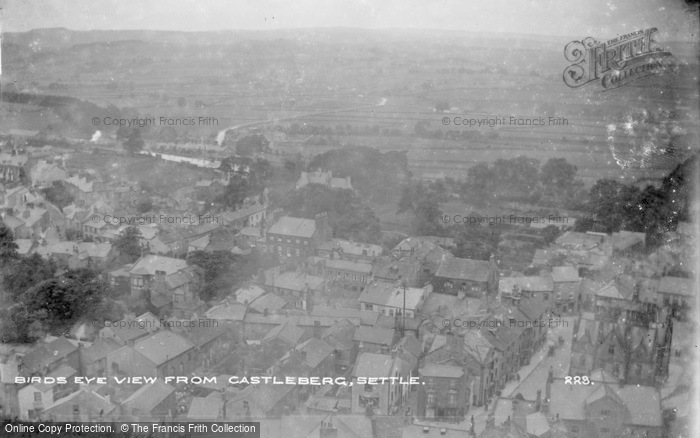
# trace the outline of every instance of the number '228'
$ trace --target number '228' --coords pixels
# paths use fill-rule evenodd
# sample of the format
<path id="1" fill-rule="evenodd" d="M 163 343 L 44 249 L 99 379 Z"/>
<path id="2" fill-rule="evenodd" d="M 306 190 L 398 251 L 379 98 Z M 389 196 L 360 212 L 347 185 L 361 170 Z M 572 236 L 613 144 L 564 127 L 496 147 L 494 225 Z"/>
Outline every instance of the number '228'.
<path id="1" fill-rule="evenodd" d="M 565 376 L 565 384 L 584 385 L 588 385 L 593 384 L 590 380 L 588 376 L 577 376 L 573 377 L 569 376 Z"/>

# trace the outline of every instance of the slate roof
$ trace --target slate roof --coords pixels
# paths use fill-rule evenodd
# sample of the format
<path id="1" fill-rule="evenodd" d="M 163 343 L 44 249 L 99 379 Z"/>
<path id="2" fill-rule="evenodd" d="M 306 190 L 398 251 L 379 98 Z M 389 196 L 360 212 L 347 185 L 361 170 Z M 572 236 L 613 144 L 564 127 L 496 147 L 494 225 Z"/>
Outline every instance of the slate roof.
<path id="1" fill-rule="evenodd" d="M 273 312 L 286 306 L 288 303 L 286 300 L 272 293 L 267 293 L 269 294 L 263 295 L 256 299 L 251 303 L 249 303 L 249 307 L 254 310 L 260 313 L 264 313 L 267 309 L 268 312 Z"/>
<path id="2" fill-rule="evenodd" d="M 62 359 L 76 350 L 78 347 L 63 337 L 59 337 L 50 342 L 40 344 L 24 356 L 22 362 L 24 367 L 31 373 L 41 371 L 44 367 Z"/>
<path id="3" fill-rule="evenodd" d="M 283 216 L 268 230 L 268 234 L 273 234 L 304 238 L 312 238 L 316 230 L 315 220 L 312 219 L 298 218 Z"/>
<path id="4" fill-rule="evenodd" d="M 433 363 L 425 363 L 419 371 L 421 376 L 428 377 L 460 378 L 462 377 L 464 373 L 462 369 L 455 366 L 435 364 Z"/>
<path id="5" fill-rule="evenodd" d="M 511 294 L 515 285 L 519 291 L 544 292 L 553 292 L 553 283 L 552 278 L 536 276 L 525 276 L 523 277 L 509 277 L 501 278 L 499 282 L 499 293 L 504 294 Z"/>
<path id="6" fill-rule="evenodd" d="M 294 347 L 294 350 L 306 353 L 306 358 L 304 361 L 311 369 L 315 368 L 332 353 L 334 349 L 329 344 L 322 340 L 314 338 L 311 338 Z M 284 359 L 289 357 L 289 353 L 282 358 Z"/>
<path id="7" fill-rule="evenodd" d="M 145 338 L 135 342 L 134 349 L 155 364 L 160 365 L 194 348 L 194 344 L 181 336 L 168 330 L 161 330 Z"/>
<path id="8" fill-rule="evenodd" d="M 354 333 L 354 340 L 357 342 L 363 342 L 388 346 L 392 345 L 395 332 L 393 329 L 378 328 L 366 326 L 359 326 Z"/>
<path id="9" fill-rule="evenodd" d="M 187 419 L 206 420 L 216 420 L 221 412 L 224 405 L 224 403 L 220 395 L 218 393 L 216 397 L 193 397 L 187 415 Z"/>
<path id="10" fill-rule="evenodd" d="M 105 398 L 87 388 L 82 388 L 82 389 L 54 402 L 54 403 L 45 406 L 44 411 L 47 417 L 51 417 L 53 409 L 67 403 L 74 405 L 79 405 L 81 410 L 81 414 L 87 413 L 88 415 L 96 417 L 102 413 L 102 415 L 109 415 L 117 407 Z"/>
<path id="11" fill-rule="evenodd" d="M 77 370 L 67 365 L 63 365 L 58 368 L 52 372 L 48 373 L 46 377 L 64 377 L 70 381 L 75 374 L 77 374 Z M 54 383 L 32 383 L 31 385 L 35 388 L 41 392 L 45 392 L 57 385 L 58 383 L 54 381 Z"/>
<path id="12" fill-rule="evenodd" d="M 653 387 L 634 385 L 626 385 L 621 387 L 613 383 L 606 383 L 602 385 L 575 386 L 566 384 L 562 380 L 554 382 L 551 386 L 550 414 L 565 420 L 585 420 L 585 406 L 589 403 L 607 395 L 616 400 L 626 407 L 629 414 L 625 420 L 625 424 L 649 427 L 659 427 L 663 426 L 661 407 L 661 396 L 658 390 Z"/>
<path id="13" fill-rule="evenodd" d="M 304 329 L 290 322 L 286 322 L 275 327 L 268 331 L 268 332 L 261 340 L 266 341 L 274 339 L 280 339 L 291 345 L 296 345 L 304 335 Z"/>
<path id="14" fill-rule="evenodd" d="M 369 263 L 356 262 L 348 260 L 328 259 L 325 262 L 326 268 L 356 272 L 362 273 L 368 275 L 372 272 L 372 267 Z"/>
<path id="15" fill-rule="evenodd" d="M 342 254 L 348 254 L 357 256 L 372 257 L 380 256 L 382 252 L 382 246 L 357 242 L 352 242 L 340 239 L 333 239 L 320 245 L 316 248 L 321 251 L 330 251 L 334 249 L 340 250 Z M 367 254 L 362 254 L 364 250 Z"/>
<path id="16" fill-rule="evenodd" d="M 693 280 L 684 278 L 665 276 L 660 281 L 657 290 L 660 293 L 689 296 L 693 296 L 697 294 L 697 289 L 694 288 Z"/>
<path id="17" fill-rule="evenodd" d="M 158 379 L 153 383 L 149 383 L 142 386 L 121 403 L 124 405 L 128 405 L 130 409 L 137 409 L 146 412 L 150 412 L 167 397 L 175 391 L 175 388 L 165 383 Z"/>
<path id="18" fill-rule="evenodd" d="M 390 355 L 364 352 L 358 356 L 355 368 L 353 372 L 353 376 L 360 377 L 390 377 L 394 363 L 394 359 Z"/>
<path id="19" fill-rule="evenodd" d="M 295 291 L 303 291 L 307 289 L 312 290 L 318 290 L 324 285 L 324 279 L 321 277 L 305 274 L 294 271 L 287 271 L 275 275 L 270 279 L 265 281 L 265 285 L 269 287 L 275 287 Z"/>
<path id="20" fill-rule="evenodd" d="M 486 261 L 458 258 L 447 258 L 441 262 L 435 275 L 437 277 L 478 282 L 487 282 L 493 270 L 491 263 Z"/>
<path id="21" fill-rule="evenodd" d="M 574 282 L 579 281 L 580 277 L 576 268 L 569 266 L 560 266 L 552 268 L 552 280 L 555 282 Z"/>
<path id="22" fill-rule="evenodd" d="M 404 288 L 400 287 L 393 283 L 377 281 L 367 286 L 358 299 L 358 301 L 371 304 L 399 308 L 403 307 Z M 406 300 L 406 309 L 416 310 L 418 306 L 424 297 L 425 291 L 421 288 L 405 287 Z"/>
<path id="23" fill-rule="evenodd" d="M 245 305 L 238 303 L 231 303 L 227 301 L 223 301 L 223 302 L 208 309 L 205 315 L 208 318 L 220 320 L 243 321 L 245 317 L 246 311 Z"/>
<path id="24" fill-rule="evenodd" d="M 254 284 L 253 284 L 246 287 L 242 287 L 235 291 L 236 301 L 242 304 L 245 304 L 246 300 L 250 303 L 261 296 L 265 293 L 264 289 Z"/>
<path id="25" fill-rule="evenodd" d="M 110 339 L 99 339 L 88 347 L 82 350 L 82 354 L 84 355 L 88 362 L 94 362 L 100 359 L 104 358 L 110 353 L 122 347 L 121 345 Z"/>
<path id="26" fill-rule="evenodd" d="M 312 316 L 330 317 L 334 318 L 347 319 L 353 318 L 360 320 L 362 325 L 375 326 L 380 315 L 378 312 L 370 311 L 364 311 L 356 309 L 346 308 L 338 308 L 322 306 L 313 306 L 311 313 Z"/>
<path id="27" fill-rule="evenodd" d="M 166 275 L 170 275 L 188 267 L 188 263 L 184 260 L 152 254 L 149 254 L 142 257 L 135 263 L 130 272 L 131 274 L 140 275 L 155 275 L 155 271 L 164 271 Z"/>

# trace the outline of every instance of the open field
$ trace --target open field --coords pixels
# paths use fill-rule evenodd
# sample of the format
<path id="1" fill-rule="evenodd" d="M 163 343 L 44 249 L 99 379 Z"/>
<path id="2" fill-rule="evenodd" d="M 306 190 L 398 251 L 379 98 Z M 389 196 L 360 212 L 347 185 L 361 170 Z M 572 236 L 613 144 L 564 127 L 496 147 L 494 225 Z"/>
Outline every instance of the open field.
<path id="1" fill-rule="evenodd" d="M 111 105 L 138 117 L 216 117 L 218 124 L 211 126 L 144 127 L 142 137 L 153 142 L 169 128 L 190 141 L 212 141 L 222 128 L 260 121 L 264 132 L 274 131 L 276 126 L 320 127 L 329 132 L 296 135 L 275 145 L 281 154 L 310 156 L 346 145 L 370 146 L 382 150 L 408 150 L 410 169 L 417 178 L 426 173 L 462 178 L 473 164 L 524 155 L 543 161 L 562 156 L 578 166 L 578 175 L 588 186 L 600 178 L 620 178 L 631 183 L 641 177 L 657 177 L 672 168 L 698 140 L 684 134 L 700 122 L 694 102 L 698 95 L 690 68 L 681 69 L 678 77 L 647 78 L 607 93 L 596 92 L 592 87 L 567 88 L 560 77 L 566 62 L 561 54 L 566 38 L 489 36 L 455 33 L 430 34 L 395 31 L 363 31 L 343 30 L 283 32 L 233 32 L 190 34 L 174 32 L 72 32 L 61 28 L 6 35 L 3 41 L 3 90 L 11 84 L 17 91 L 75 97 L 105 107 Z M 8 128 L 44 130 L 68 123 L 49 108 L 2 104 L 0 115 Z M 672 120 L 676 133 L 673 139 L 655 135 L 660 126 L 639 124 L 632 130 L 617 130 L 613 141 L 608 139 L 610 125 L 621 127 L 625 119 L 642 110 L 677 111 Z M 567 125 L 471 127 L 443 125 L 442 118 L 505 118 L 507 123 L 511 116 L 531 119 L 555 117 L 567 118 Z M 672 46 L 681 62 L 695 62 L 685 46 Z M 416 135 L 416 124 L 441 133 L 439 139 Z M 467 130 L 479 136 L 454 141 L 448 137 Z M 28 44 L 42 42 L 39 51 L 26 51 Z M 446 104 L 447 112 L 435 111 L 437 103 Z M 96 126 L 111 133 L 114 127 Z M 384 106 L 372 106 L 386 98 Z"/>

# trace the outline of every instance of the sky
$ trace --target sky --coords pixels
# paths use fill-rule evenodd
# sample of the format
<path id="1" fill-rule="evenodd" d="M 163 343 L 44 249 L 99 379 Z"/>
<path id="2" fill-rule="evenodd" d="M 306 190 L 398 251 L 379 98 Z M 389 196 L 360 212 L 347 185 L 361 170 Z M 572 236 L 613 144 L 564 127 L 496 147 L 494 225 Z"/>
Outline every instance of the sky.
<path id="1" fill-rule="evenodd" d="M 195 31 L 227 30 L 231 29 L 254 30 L 301 28 L 340 27 L 379 29 L 395 28 L 406 29 L 441 29 L 483 32 L 504 32 L 564 36 L 591 36 L 607 38 L 649 27 L 659 27 L 659 35 L 670 40 L 687 40 L 693 32 L 697 38 L 697 16 L 684 12 L 688 7 L 684 0 L 588 0 L 571 2 L 564 0 L 144 0 L 0 0 L 2 6 L 0 20 L 3 32 L 24 31 L 39 28 L 62 27 L 77 30 L 110 29 L 115 30 L 134 29 Z"/>

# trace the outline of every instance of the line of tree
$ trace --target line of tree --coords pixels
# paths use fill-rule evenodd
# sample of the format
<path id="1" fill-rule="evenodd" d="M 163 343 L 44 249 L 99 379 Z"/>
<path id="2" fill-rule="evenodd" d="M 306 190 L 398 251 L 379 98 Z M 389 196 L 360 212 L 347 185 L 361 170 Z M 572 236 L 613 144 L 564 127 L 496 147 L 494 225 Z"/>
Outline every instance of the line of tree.
<path id="1" fill-rule="evenodd" d="M 460 196 L 464 201 L 474 205 L 486 205 L 492 202 L 514 201 L 561 208 L 576 209 L 581 207 L 581 200 L 585 199 L 585 191 L 584 184 L 576 178 L 577 167 L 563 158 L 551 158 L 541 166 L 538 160 L 523 156 L 519 156 L 512 159 L 499 159 L 492 164 L 480 163 L 470 168 L 467 173 L 467 178 L 461 185 Z"/>

